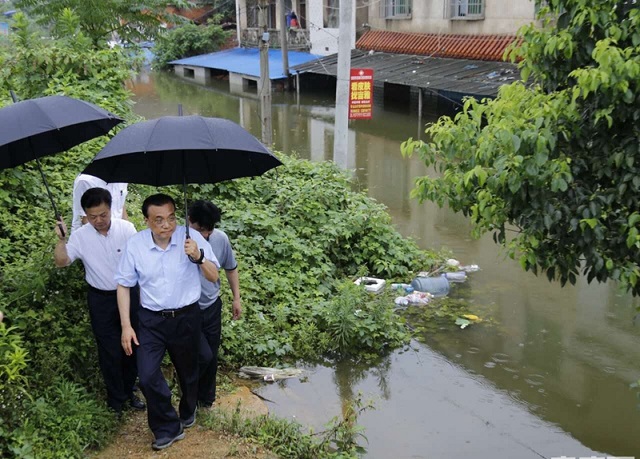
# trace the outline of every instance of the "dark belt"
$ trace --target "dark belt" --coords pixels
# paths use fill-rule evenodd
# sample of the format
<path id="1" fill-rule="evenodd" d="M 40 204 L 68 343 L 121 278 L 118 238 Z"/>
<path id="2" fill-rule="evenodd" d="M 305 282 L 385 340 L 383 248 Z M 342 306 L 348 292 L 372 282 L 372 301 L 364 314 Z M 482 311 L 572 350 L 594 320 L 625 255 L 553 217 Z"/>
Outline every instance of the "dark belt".
<path id="1" fill-rule="evenodd" d="M 88 284 L 88 289 L 92 292 L 100 295 L 107 296 L 114 296 L 117 294 L 117 290 L 101 290 L 94 287 Z"/>
<path id="2" fill-rule="evenodd" d="M 198 306 L 197 302 L 181 308 L 171 309 L 159 310 L 161 311 L 147 310 L 153 313 L 161 316 L 164 318 L 173 318 L 184 313 L 191 311 Z"/>

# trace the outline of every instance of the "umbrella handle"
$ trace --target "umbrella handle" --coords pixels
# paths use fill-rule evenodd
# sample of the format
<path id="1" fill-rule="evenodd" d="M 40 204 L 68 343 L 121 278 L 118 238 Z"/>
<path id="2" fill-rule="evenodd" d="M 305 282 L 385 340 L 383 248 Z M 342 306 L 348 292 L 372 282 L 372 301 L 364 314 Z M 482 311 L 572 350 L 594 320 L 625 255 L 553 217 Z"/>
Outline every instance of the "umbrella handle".
<path id="1" fill-rule="evenodd" d="M 38 157 L 36 156 L 36 160 L 38 168 L 42 178 L 45 185 L 46 190 L 52 206 L 56 220 L 57 221 L 61 220 L 61 216 L 58 211 L 47 181 L 42 169 L 41 164 Z M 63 237 L 67 237 L 63 229 L 61 224 L 57 224 L 60 230 Z"/>
<path id="2" fill-rule="evenodd" d="M 65 237 L 66 239 L 66 235 L 65 232 L 61 223 L 58 223 L 57 225 L 64 240 Z M 59 221 L 60 221 L 61 217 L 58 213 L 56 216 L 56 220 Z"/>

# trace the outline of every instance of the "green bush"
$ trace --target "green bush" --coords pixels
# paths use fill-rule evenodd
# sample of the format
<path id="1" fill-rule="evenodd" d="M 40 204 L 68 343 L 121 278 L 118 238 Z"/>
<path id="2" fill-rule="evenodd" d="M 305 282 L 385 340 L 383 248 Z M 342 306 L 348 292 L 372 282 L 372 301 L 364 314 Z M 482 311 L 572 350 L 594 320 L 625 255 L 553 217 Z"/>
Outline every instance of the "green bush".
<path id="1" fill-rule="evenodd" d="M 26 406 L 26 415 L 28 419 L 14 434 L 19 438 L 30 438 L 32 442 L 33 456 L 39 459 L 66 459 L 72 457 L 82 457 L 89 448 L 96 448 L 104 445 L 109 432 L 113 432 L 116 424 L 114 417 L 103 404 L 87 394 L 81 386 L 61 379 L 44 391 L 43 395 Z M 19 452 L 14 448 L 14 453 Z"/>
<path id="2" fill-rule="evenodd" d="M 219 25 L 211 24 L 204 26 L 198 26 L 194 24 L 188 24 L 171 30 L 161 37 L 157 38 L 154 48 L 154 67 L 161 69 L 168 67 L 168 63 L 174 60 L 213 52 L 219 50 L 227 38 L 229 34 L 222 29 Z"/>

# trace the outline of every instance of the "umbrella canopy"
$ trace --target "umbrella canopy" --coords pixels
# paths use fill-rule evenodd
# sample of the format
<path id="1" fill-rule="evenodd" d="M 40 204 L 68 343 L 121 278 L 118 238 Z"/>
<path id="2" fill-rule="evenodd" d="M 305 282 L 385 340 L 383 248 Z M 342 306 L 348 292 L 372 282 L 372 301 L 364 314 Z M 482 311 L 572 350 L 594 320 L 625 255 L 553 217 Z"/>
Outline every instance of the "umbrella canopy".
<path id="1" fill-rule="evenodd" d="M 105 134 L 123 120 L 109 112 L 88 102 L 64 96 L 49 96 L 14 103 L 0 109 L 0 170 L 15 167 L 32 160 L 36 162 L 57 220 L 61 219 L 38 158 L 64 151 L 91 139 Z M 61 224 L 60 230 L 64 236 Z"/>
<path id="2" fill-rule="evenodd" d="M 241 126 L 227 119 L 194 116 L 167 116 L 134 124 L 122 130 L 101 150 L 83 172 L 99 177 L 108 182 L 126 182 L 158 186 L 191 183 L 215 183 L 236 178 L 258 176 L 282 163 L 259 141 Z"/>
<path id="3" fill-rule="evenodd" d="M 105 134 L 123 120 L 109 112 L 88 102 L 64 96 L 50 96 L 41 98 L 27 100 L 3 107 L 0 111 L 0 169 L 12 168 L 38 158 L 67 150 L 86 141 Z"/>

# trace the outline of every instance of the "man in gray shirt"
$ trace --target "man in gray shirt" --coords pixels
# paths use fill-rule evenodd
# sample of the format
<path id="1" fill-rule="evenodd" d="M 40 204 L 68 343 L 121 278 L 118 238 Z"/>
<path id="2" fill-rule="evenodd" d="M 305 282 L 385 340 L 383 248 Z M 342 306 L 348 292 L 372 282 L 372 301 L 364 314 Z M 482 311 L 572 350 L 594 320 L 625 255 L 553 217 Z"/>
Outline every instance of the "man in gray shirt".
<path id="1" fill-rule="evenodd" d="M 200 345 L 199 357 L 200 375 L 199 381 L 198 400 L 199 406 L 207 408 L 211 407 L 216 397 L 216 379 L 218 363 L 218 351 L 221 340 L 221 326 L 222 302 L 220 296 L 220 280 L 212 283 L 201 275 L 201 284 L 202 288 L 199 303 L 202 320 L 202 337 Z M 198 200 L 189 207 L 189 221 L 190 227 L 199 232 L 208 242 L 225 273 L 233 294 L 232 309 L 233 320 L 239 319 L 242 312 L 237 264 L 228 236 L 221 230 L 215 229 L 215 225 L 219 223 L 221 214 L 220 209 L 211 202 Z"/>

